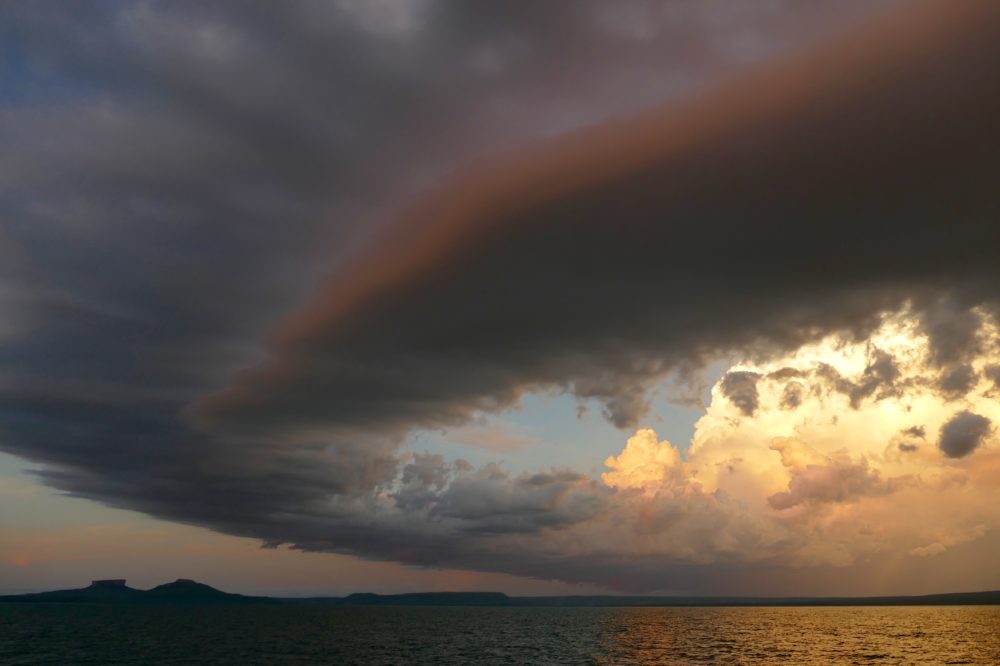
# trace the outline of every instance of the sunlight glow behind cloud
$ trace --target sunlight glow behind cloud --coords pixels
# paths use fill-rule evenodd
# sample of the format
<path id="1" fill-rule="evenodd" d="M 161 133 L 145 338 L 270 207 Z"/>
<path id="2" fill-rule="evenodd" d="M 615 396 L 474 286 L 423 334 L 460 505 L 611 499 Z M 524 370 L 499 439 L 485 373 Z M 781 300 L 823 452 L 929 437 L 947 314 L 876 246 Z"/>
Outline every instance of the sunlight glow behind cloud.
<path id="1" fill-rule="evenodd" d="M 888 317 L 867 339 L 855 341 L 836 334 L 785 355 L 736 365 L 728 371 L 753 376 L 758 405 L 752 416 L 725 391 L 726 375 L 715 384 L 707 412 L 699 421 L 683 462 L 669 442 L 657 442 L 655 432 L 640 429 L 620 454 L 605 463 L 614 470 L 601 476 L 610 487 L 642 490 L 634 515 L 641 516 L 656 511 L 666 497 L 678 502 L 678 488 L 696 488 L 690 503 L 710 503 L 721 522 L 742 531 L 740 553 L 752 557 L 780 557 L 793 566 L 824 565 L 846 566 L 873 556 L 905 553 L 930 558 L 955 545 L 976 540 L 1000 525 L 995 509 L 1000 499 L 1000 456 L 989 424 L 1000 422 L 997 385 L 987 372 L 1000 362 L 996 322 L 980 311 L 975 314 L 985 322 L 959 362 L 970 367 L 974 380 L 963 395 L 939 389 L 938 380 L 948 369 L 934 365 L 931 341 L 912 314 L 906 311 Z M 961 457 L 948 444 L 956 426 L 967 450 Z M 789 385 L 798 387 L 800 398 L 793 407 L 786 398 Z M 722 557 L 725 546 L 714 553 L 699 552 L 696 557 Z M 755 529 L 745 533 L 747 520 Z"/>

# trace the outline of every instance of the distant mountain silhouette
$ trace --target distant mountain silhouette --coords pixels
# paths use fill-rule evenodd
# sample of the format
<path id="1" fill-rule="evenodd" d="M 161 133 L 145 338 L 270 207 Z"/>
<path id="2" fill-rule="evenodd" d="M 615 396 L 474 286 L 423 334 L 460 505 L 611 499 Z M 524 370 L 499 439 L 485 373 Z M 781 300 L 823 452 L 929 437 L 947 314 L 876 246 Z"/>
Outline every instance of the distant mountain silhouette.
<path id="1" fill-rule="evenodd" d="M 192 603 L 207 604 L 218 603 L 277 603 L 278 601 L 269 597 L 249 596 L 239 594 L 227 593 L 207 585 L 188 579 L 179 579 L 173 582 L 160 585 L 142 593 L 135 601 L 147 603 Z"/>
<path id="2" fill-rule="evenodd" d="M 1000 591 L 938 594 L 919 596 L 846 597 L 702 597 L 630 596 L 558 596 L 512 597 L 496 592 L 431 592 L 384 595 L 372 593 L 356 593 L 343 597 L 278 598 L 227 593 L 207 585 L 187 579 L 181 579 L 144 591 L 128 587 L 123 579 L 93 581 L 87 588 L 27 594 L 0 596 L 0 603 L 205 604 L 264 604 L 354 606 L 497 606 L 592 607 L 627 606 L 682 607 L 705 606 L 889 606 L 912 605 L 1000 605 Z"/>
<path id="3" fill-rule="evenodd" d="M 277 599 L 226 593 L 210 586 L 187 579 L 179 579 L 174 582 L 161 585 L 147 591 L 127 587 L 123 578 L 115 580 L 95 580 L 89 587 L 76 590 L 66 590 L 28 594 L 0 596 L 0 602 L 15 603 L 170 603 L 215 604 L 224 603 L 233 604 L 269 604 L 280 603 Z"/>
<path id="4" fill-rule="evenodd" d="M 139 590 L 125 586 L 125 580 L 120 580 L 95 580 L 86 588 L 7 596 L 0 596 L 0 601 L 7 602 L 28 601 L 58 603 L 73 602 L 115 602 L 130 601 L 145 593 Z"/>

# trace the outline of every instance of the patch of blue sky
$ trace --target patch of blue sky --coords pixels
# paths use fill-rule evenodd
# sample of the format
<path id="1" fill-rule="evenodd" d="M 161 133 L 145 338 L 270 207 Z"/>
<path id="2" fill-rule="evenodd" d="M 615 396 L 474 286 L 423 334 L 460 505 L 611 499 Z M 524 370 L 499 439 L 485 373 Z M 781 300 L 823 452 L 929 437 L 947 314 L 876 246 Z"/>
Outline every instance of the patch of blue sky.
<path id="1" fill-rule="evenodd" d="M 707 366 L 701 377 L 704 388 L 690 395 L 691 391 L 679 387 L 670 378 L 659 383 L 649 392 L 651 410 L 634 428 L 618 429 L 603 416 L 601 405 L 596 401 L 581 401 L 567 393 L 535 393 L 524 396 L 518 406 L 493 415 L 482 415 L 471 424 L 439 431 L 418 431 L 408 439 L 409 451 L 437 453 L 449 460 L 461 458 L 477 466 L 491 462 L 500 462 L 513 473 L 539 471 L 551 468 L 569 468 L 596 476 L 606 470 L 603 463 L 608 456 L 620 453 L 627 439 L 639 428 L 653 428 L 661 439 L 666 439 L 683 451 L 689 446 L 697 420 L 705 413 L 703 405 L 708 403 L 710 387 L 730 364 L 722 361 Z M 681 392 L 687 394 L 688 400 L 678 401 Z"/>

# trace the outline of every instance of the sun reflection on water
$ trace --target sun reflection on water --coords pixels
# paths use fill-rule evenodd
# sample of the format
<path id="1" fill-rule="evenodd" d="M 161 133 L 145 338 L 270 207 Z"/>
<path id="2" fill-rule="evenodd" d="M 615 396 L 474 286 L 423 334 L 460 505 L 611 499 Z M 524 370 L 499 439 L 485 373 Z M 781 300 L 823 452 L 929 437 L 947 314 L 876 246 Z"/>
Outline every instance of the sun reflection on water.
<path id="1" fill-rule="evenodd" d="M 643 665 L 700 662 L 774 664 L 829 664 L 833 663 L 928 664 L 952 663 L 975 664 L 1000 664 L 1000 607 L 975 607 L 689 608 L 616 608 L 605 617 L 598 665 L 627 664 Z"/>

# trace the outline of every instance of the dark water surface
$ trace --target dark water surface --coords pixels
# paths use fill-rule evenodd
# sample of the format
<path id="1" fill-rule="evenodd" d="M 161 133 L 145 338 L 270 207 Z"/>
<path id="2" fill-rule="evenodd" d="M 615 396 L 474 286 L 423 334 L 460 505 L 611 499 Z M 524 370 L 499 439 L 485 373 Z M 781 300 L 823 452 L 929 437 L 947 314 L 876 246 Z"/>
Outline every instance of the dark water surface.
<path id="1" fill-rule="evenodd" d="M 0 604 L 0 664 L 437 664 L 681 664 L 685 663 L 878 664 L 1000 664 L 1000 607 L 676 608 L 466 608 L 217 607 Z"/>

